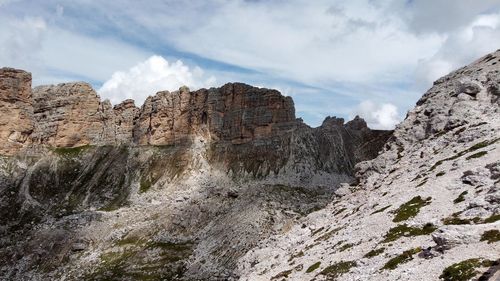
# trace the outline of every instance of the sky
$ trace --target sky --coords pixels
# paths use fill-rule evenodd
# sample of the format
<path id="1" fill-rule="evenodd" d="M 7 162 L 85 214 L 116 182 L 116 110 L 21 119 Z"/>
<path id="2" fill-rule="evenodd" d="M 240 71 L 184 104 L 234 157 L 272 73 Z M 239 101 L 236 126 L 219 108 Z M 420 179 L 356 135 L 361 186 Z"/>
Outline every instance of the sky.
<path id="1" fill-rule="evenodd" d="M 0 0 L 0 67 L 16 67 L 33 73 L 33 86 L 74 81 L 90 82 L 101 97 L 115 104 L 132 97 L 139 106 L 149 96 L 161 90 L 173 91 L 186 84 L 193 90 L 204 87 L 217 87 L 229 82 L 244 82 L 258 87 L 275 88 L 294 99 L 297 116 L 313 127 L 320 125 L 326 116 L 342 117 L 348 120 L 359 114 L 374 129 L 392 129 L 400 121 L 436 79 L 491 52 L 500 48 L 500 0 L 352 0 L 348 1 L 324 0 L 177 0 L 151 0 L 147 1 L 125 0 L 102 1 L 84 0 L 30 0 Z"/>

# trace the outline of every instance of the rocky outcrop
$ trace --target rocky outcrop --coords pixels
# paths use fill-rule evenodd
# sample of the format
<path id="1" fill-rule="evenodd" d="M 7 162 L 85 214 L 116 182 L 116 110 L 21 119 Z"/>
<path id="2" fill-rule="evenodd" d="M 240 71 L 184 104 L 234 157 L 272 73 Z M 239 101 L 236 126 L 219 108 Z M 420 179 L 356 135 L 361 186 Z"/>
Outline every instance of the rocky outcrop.
<path id="1" fill-rule="evenodd" d="M 31 93 L 31 74 L 23 71 L 10 68 L 0 68 L 0 154 L 9 155 L 15 154 L 26 145 L 30 143 L 30 136 L 33 131 L 34 126 L 33 119 L 33 113 Z"/>
<path id="2" fill-rule="evenodd" d="M 20 70 L 4 69 L 0 78 L 2 85 L 3 118 L 2 139 L 7 143 L 3 149 L 4 154 L 14 154 L 29 143 L 48 145 L 54 147 L 76 147 L 88 145 L 168 145 L 189 142 L 196 134 L 215 141 L 227 141 L 234 144 L 242 144 L 258 139 L 267 138 L 290 131 L 298 123 L 295 118 L 294 105 L 291 98 L 282 96 L 278 91 L 253 87 L 239 83 L 227 84 L 220 88 L 203 89 L 192 92 L 185 86 L 174 92 L 163 91 L 147 99 L 141 109 L 135 106 L 133 100 L 127 100 L 113 107 L 109 101 L 102 101 L 89 84 L 80 82 L 38 87 L 31 90 L 31 74 Z"/>
<path id="3" fill-rule="evenodd" d="M 40 86 L 33 89 L 33 99 L 34 117 L 36 124 L 36 129 L 32 137 L 35 143 L 46 144 L 55 147 L 75 147 L 93 144 L 99 144 L 104 143 L 104 116 L 103 107 L 98 96 L 89 84 L 85 83 L 67 83 L 54 86 Z"/>
<path id="4" fill-rule="evenodd" d="M 154 96 L 147 99 L 142 107 L 141 112 L 134 130 L 134 141 L 141 145 L 167 145 L 184 141 L 194 135 L 202 135 L 214 140 L 222 140 L 237 144 L 245 143 L 256 139 L 269 137 L 291 129 L 295 121 L 294 105 L 291 98 L 282 96 L 278 91 L 258 88 L 239 83 L 230 83 L 220 88 L 202 89 L 191 93 L 188 88 L 184 87 L 175 92 L 159 92 Z"/>

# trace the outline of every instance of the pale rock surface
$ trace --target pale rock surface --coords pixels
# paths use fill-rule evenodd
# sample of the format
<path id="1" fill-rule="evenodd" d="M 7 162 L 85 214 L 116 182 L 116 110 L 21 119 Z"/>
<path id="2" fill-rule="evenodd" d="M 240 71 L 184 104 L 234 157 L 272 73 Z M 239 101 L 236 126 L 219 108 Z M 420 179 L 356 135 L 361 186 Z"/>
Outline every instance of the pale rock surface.
<path id="1" fill-rule="evenodd" d="M 344 185 L 336 192 L 341 197 L 335 200 L 324 209 L 310 214 L 299 221 L 285 233 L 273 236 L 263 241 L 239 260 L 237 272 L 241 280 L 360 280 L 438 280 L 444 269 L 453 264 L 469 259 L 497 261 L 500 253 L 500 242 L 487 242 L 483 237 L 486 231 L 500 231 L 500 206 L 497 199 L 500 188 L 498 172 L 498 161 L 500 157 L 500 109 L 498 101 L 498 90 L 500 86 L 500 50 L 436 81 L 431 89 L 418 101 L 417 105 L 397 128 L 379 156 L 373 160 L 357 164 L 356 173 L 359 185 L 350 187 Z M 416 196 L 429 201 L 418 208 L 418 212 L 399 221 L 394 219 L 404 205 Z M 387 240 L 391 233 L 404 226 L 430 230 L 412 234 L 407 230 L 401 230 L 400 236 Z M 393 269 L 387 267 L 391 258 L 400 261 Z M 405 251 L 413 251 L 406 259 L 399 257 Z M 479 266 L 477 277 L 489 268 Z M 344 265 L 342 270 L 334 267 L 340 263 Z M 499 268 L 492 266 L 493 273 Z"/>

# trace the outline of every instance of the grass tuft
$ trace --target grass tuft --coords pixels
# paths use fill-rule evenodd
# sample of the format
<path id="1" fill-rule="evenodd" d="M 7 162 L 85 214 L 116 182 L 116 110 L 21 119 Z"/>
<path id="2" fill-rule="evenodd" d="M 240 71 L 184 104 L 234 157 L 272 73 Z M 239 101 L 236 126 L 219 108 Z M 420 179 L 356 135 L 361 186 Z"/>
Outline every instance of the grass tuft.
<path id="1" fill-rule="evenodd" d="M 320 273 L 320 274 L 326 276 L 328 280 L 337 280 L 337 278 L 346 273 L 349 272 L 352 267 L 356 267 L 357 263 L 354 261 L 341 261 L 324 268 Z"/>
<path id="2" fill-rule="evenodd" d="M 416 196 L 409 201 L 403 204 L 396 210 L 395 211 L 396 214 L 393 220 L 393 222 L 400 222 L 416 216 L 419 212 L 422 207 L 430 204 L 431 198 L 431 197 L 426 198 L 425 200 L 420 197 L 421 196 Z"/>
<path id="3" fill-rule="evenodd" d="M 383 247 L 379 249 L 376 249 L 372 250 L 363 256 L 366 258 L 371 258 L 377 256 L 381 254 L 385 251 L 385 248 Z"/>
<path id="4" fill-rule="evenodd" d="M 433 224 L 429 223 L 427 223 L 421 228 L 415 227 L 411 227 L 406 224 L 399 225 L 393 228 L 392 228 L 386 233 L 385 238 L 382 242 L 385 243 L 394 241 L 402 237 L 410 237 L 423 235 L 427 235 L 433 232 L 437 229 Z"/>
<path id="5" fill-rule="evenodd" d="M 463 192 L 453 201 L 455 204 L 465 201 L 465 195 L 469 194 L 467 193 L 469 192 L 465 191 Z"/>
<path id="6" fill-rule="evenodd" d="M 317 262 L 313 264 L 307 268 L 306 273 L 310 273 L 317 269 L 321 264 L 321 262 Z"/>
<path id="7" fill-rule="evenodd" d="M 475 277 L 478 273 L 477 268 L 483 267 L 490 266 L 492 262 L 487 260 L 475 259 L 469 259 L 451 265 L 444 269 L 442 273 L 439 277 L 445 281 L 466 281 L 471 279 Z"/>
<path id="8" fill-rule="evenodd" d="M 489 230 L 487 231 L 486 231 L 482 234 L 480 242 L 481 241 L 488 241 L 488 244 L 494 243 L 500 241 L 500 231 L 498 230 Z"/>
<path id="9" fill-rule="evenodd" d="M 406 263 L 412 260 L 413 260 L 413 255 L 420 252 L 421 248 L 419 246 L 418 248 L 412 249 L 405 251 L 401 254 L 391 259 L 384 265 L 382 269 L 385 270 L 393 270 L 397 268 L 400 264 Z"/>
<path id="10" fill-rule="evenodd" d="M 386 206 L 375 211 L 371 213 L 371 215 L 382 212 L 391 207 L 393 205 L 390 205 Z"/>

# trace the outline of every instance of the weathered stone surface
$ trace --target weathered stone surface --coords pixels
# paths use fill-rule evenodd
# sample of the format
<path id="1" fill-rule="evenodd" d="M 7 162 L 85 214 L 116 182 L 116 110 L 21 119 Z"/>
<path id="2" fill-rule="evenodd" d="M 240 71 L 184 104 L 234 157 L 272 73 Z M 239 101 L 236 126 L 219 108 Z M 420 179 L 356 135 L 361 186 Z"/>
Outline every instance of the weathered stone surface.
<path id="1" fill-rule="evenodd" d="M 53 86 L 40 86 L 33 89 L 33 100 L 34 114 L 37 126 L 33 138 L 36 143 L 47 144 L 56 147 L 74 147 L 92 144 L 97 144 L 102 143 L 104 123 L 103 108 L 99 97 L 88 83 L 66 83 Z"/>
<path id="2" fill-rule="evenodd" d="M 134 122 L 138 116 L 139 110 L 134 104 L 133 100 L 127 100 L 113 107 L 108 100 L 101 102 L 100 98 L 89 84 L 78 82 L 61 84 L 53 86 L 38 86 L 33 91 L 33 103 L 36 129 L 31 137 L 35 143 L 49 145 L 55 147 L 77 147 L 87 145 L 108 145 L 131 144 Z"/>
<path id="3" fill-rule="evenodd" d="M 29 143 L 29 137 L 33 130 L 33 109 L 31 105 L 31 74 L 25 71 L 9 68 L 0 68 L 0 154 L 11 155 L 19 151 L 25 144 Z"/>
<path id="4" fill-rule="evenodd" d="M 229 83 L 220 88 L 202 89 L 191 93 L 188 88 L 184 87 L 174 92 L 160 92 L 146 100 L 142 108 L 138 122 L 134 132 L 135 140 L 139 145 L 166 145 L 181 142 L 193 135 L 202 135 L 215 140 L 226 140 L 236 144 L 243 143 L 257 139 L 271 136 L 289 129 L 295 121 L 294 105 L 291 98 L 282 96 L 278 91 L 252 87 L 241 83 Z"/>
<path id="5" fill-rule="evenodd" d="M 392 137 L 386 143 L 382 151 L 374 160 L 357 163 L 357 183 L 341 184 L 332 203 L 326 207 L 296 222 L 294 226 L 263 241 L 239 260 L 237 272 L 240 280 L 270 280 L 285 273 L 288 280 L 328 280 L 332 273 L 337 274 L 338 265 L 352 262 L 357 266 L 348 268 L 337 280 L 438 280 L 454 265 L 470 259 L 497 260 L 500 247 L 497 234 L 500 229 L 498 162 L 500 158 L 500 111 L 497 92 L 500 86 L 500 50 L 491 54 L 436 81 L 433 86 L 420 100 L 404 121 L 397 126 Z M 341 132 L 342 121 L 328 118 L 325 122 L 333 132 Z M 425 198 L 429 202 L 412 215 L 408 211 L 418 198 Z M 477 267 L 468 279 L 487 279 L 486 275 L 480 276 L 488 269 Z M 302 265 L 306 268 L 316 268 L 315 272 L 293 269 L 297 265 Z M 363 123 L 359 120 L 350 125 L 363 131 Z M 402 214 L 410 216 L 401 221 L 395 218 Z"/>

